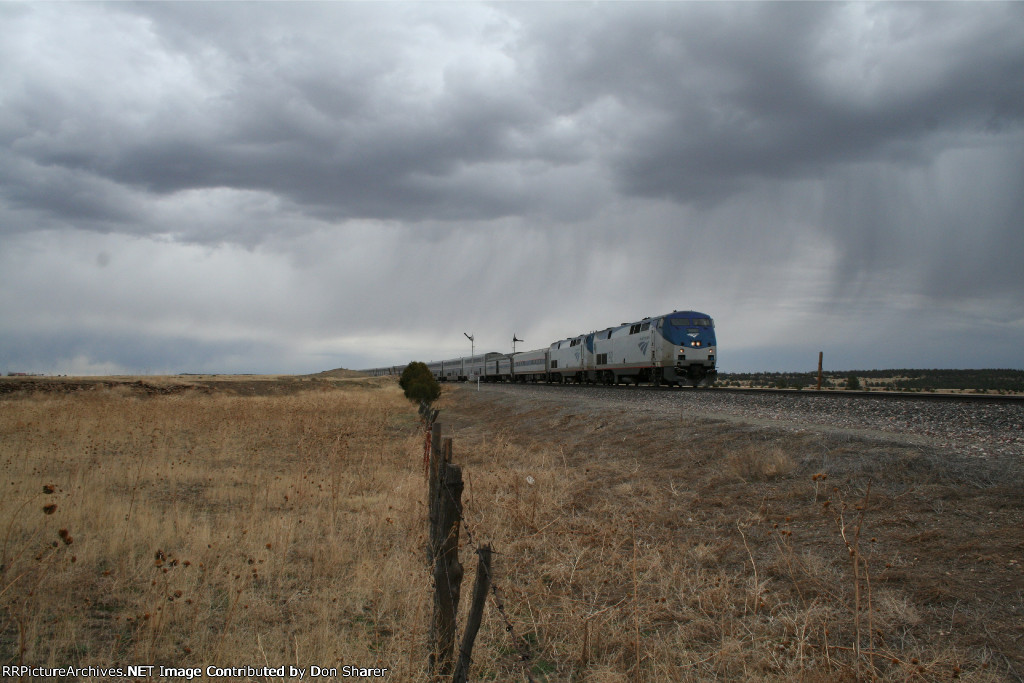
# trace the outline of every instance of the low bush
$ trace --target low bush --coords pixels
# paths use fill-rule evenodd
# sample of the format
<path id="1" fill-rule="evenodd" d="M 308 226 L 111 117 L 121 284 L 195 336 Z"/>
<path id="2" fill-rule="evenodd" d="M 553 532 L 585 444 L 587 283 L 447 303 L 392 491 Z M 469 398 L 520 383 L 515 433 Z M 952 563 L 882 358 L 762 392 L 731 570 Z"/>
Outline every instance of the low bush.
<path id="1" fill-rule="evenodd" d="M 430 404 L 440 396 L 441 390 L 440 386 L 427 366 L 423 363 L 413 361 L 403 371 L 399 381 L 400 386 L 409 400 L 415 402 L 423 402 Z"/>

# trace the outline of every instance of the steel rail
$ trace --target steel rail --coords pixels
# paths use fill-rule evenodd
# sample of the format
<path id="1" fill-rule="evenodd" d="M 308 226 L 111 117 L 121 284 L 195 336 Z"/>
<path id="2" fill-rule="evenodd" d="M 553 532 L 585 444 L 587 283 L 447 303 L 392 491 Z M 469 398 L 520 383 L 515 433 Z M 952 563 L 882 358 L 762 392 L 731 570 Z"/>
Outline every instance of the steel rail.
<path id="1" fill-rule="evenodd" d="M 715 392 L 735 392 L 749 394 L 767 393 L 809 397 L 833 396 L 851 399 L 859 398 L 884 400 L 889 399 L 905 399 L 929 401 L 959 401 L 970 402 L 1015 403 L 1024 402 L 1024 395 L 968 393 L 917 392 L 848 390 L 844 389 L 832 390 L 805 389 L 753 388 L 710 387 L 689 388 L 696 391 L 707 390 Z"/>
<path id="2" fill-rule="evenodd" d="M 857 399 L 892 400 L 901 399 L 927 401 L 956 401 L 968 403 L 995 403 L 1024 404 L 1024 395 L 1004 394 L 920 392 L 868 391 L 858 390 L 820 390 L 809 388 L 799 389 L 708 387 L 684 387 L 619 385 L 529 382 L 525 383 L 509 383 L 505 382 L 491 383 L 484 382 L 484 386 L 550 386 L 564 388 L 584 388 L 597 390 L 630 391 L 638 389 L 660 391 L 703 392 L 728 394 L 763 395 L 784 395 L 801 398 L 812 398 L 831 397 L 850 400 Z"/>

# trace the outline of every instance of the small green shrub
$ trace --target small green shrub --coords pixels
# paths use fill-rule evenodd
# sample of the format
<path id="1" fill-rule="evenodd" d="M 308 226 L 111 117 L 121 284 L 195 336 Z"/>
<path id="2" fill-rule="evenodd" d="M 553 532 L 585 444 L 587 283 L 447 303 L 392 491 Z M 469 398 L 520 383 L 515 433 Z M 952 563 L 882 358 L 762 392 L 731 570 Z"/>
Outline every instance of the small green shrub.
<path id="1" fill-rule="evenodd" d="M 430 404 L 440 396 L 441 390 L 440 386 L 427 366 L 423 363 L 413 361 L 403 371 L 399 381 L 400 386 L 409 400 L 415 402 L 423 402 Z"/>

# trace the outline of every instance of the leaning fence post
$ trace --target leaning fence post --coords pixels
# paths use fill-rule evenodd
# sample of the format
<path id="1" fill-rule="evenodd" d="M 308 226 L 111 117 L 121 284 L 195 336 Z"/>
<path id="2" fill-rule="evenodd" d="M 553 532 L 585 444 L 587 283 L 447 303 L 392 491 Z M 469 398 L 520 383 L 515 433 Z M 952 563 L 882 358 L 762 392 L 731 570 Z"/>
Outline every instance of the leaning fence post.
<path id="1" fill-rule="evenodd" d="M 456 629 L 456 616 L 460 597 L 463 569 L 458 559 L 459 530 L 462 513 L 461 497 L 463 489 L 461 468 L 457 465 L 446 462 L 441 469 L 443 474 L 438 486 L 437 517 L 437 533 L 433 547 L 435 551 L 433 574 L 435 585 L 433 617 L 431 627 L 431 652 L 429 662 L 430 673 L 447 677 L 452 671 Z M 445 439 L 445 454 L 450 460 L 451 440 Z"/>
<path id="2" fill-rule="evenodd" d="M 444 470 L 445 456 L 442 450 L 442 441 L 441 434 L 443 426 L 439 423 L 434 423 L 431 427 L 431 437 L 428 468 L 428 517 L 429 531 L 427 549 L 427 562 L 432 567 L 434 563 L 437 546 L 438 513 L 439 489 L 440 479 Z"/>
<path id="3" fill-rule="evenodd" d="M 490 585 L 491 557 L 491 545 L 483 545 L 478 552 L 478 560 L 470 610 L 465 629 L 454 674 L 452 679 L 453 683 L 466 683 L 468 679 L 468 674 L 474 642 L 482 621 L 482 615 Z"/>

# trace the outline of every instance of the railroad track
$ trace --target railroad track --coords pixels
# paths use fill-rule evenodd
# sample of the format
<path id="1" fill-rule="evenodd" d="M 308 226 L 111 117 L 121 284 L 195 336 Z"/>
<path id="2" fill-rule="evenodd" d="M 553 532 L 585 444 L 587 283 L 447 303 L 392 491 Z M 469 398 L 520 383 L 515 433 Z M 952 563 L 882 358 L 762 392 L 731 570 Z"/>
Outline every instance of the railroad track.
<path id="1" fill-rule="evenodd" d="M 483 385 L 486 386 L 544 386 L 560 388 L 582 388 L 613 391 L 635 391 L 639 389 L 649 391 L 699 393 L 712 393 L 754 395 L 770 395 L 791 396 L 795 398 L 821 398 L 889 400 L 899 399 L 919 401 L 940 401 L 974 403 L 1000 403 L 1024 405 L 1024 394 L 1005 394 L 917 392 L 845 390 L 788 389 L 766 388 L 698 387 L 673 387 L 644 385 L 639 387 L 634 385 L 572 384 L 542 384 L 527 383 L 523 385 L 502 383 Z"/>
<path id="2" fill-rule="evenodd" d="M 685 390 L 751 394 L 768 394 L 791 395 L 795 397 L 832 397 L 854 399 L 860 398 L 881 400 L 890 399 L 904 399 L 928 401 L 955 401 L 989 403 L 1024 403 L 1024 395 L 976 394 L 965 394 L 930 392 L 857 391 L 859 390 L 771 389 L 711 387 L 697 388 L 690 387 Z"/>
<path id="3" fill-rule="evenodd" d="M 604 411 L 634 411 L 638 414 L 650 415 L 662 412 L 673 415 L 672 421 L 706 415 L 719 419 L 728 415 L 757 424 L 796 430 L 853 431 L 861 434 L 880 435 L 903 441 L 916 439 L 944 450 L 977 457 L 1010 457 L 1024 464 L 1024 398 L 1007 395 L 828 390 L 787 390 L 781 389 L 636 387 L 632 385 L 559 385 L 555 388 L 531 384 L 486 384 L 487 391 L 533 396 L 566 404 L 596 415 Z"/>

